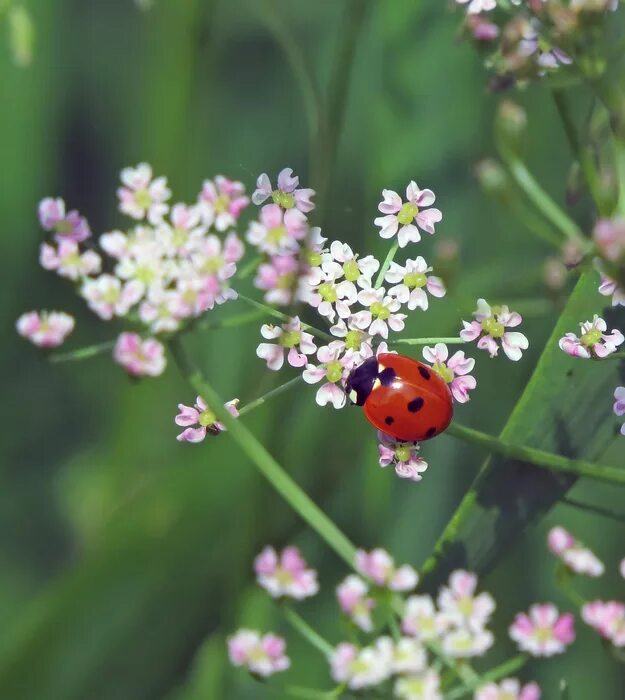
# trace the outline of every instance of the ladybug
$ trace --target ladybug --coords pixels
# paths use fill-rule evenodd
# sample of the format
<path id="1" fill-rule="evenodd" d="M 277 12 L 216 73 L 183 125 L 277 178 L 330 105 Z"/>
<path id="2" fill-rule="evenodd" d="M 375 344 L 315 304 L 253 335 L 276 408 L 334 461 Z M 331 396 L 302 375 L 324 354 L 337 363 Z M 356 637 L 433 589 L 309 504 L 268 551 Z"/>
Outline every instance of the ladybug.
<path id="1" fill-rule="evenodd" d="M 398 354 L 382 353 L 375 357 L 371 357 L 350 372 L 346 382 L 346 389 L 352 404 L 361 405 L 369 422 L 379 430 L 402 442 L 419 442 L 430 439 L 444 431 L 451 421 L 453 413 L 452 395 L 445 381 L 428 366 L 411 358 Z"/>

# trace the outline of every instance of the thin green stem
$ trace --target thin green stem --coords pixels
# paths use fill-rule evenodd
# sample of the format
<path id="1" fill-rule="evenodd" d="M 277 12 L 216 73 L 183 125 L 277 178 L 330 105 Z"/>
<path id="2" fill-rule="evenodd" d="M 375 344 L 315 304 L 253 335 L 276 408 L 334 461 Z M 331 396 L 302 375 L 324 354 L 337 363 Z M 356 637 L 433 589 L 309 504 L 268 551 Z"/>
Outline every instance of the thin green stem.
<path id="1" fill-rule="evenodd" d="M 384 281 L 384 277 L 394 259 L 399 247 L 398 241 L 395 241 L 389 250 L 385 259 L 380 269 L 376 278 L 374 287 L 376 289 L 380 288 Z"/>
<path id="2" fill-rule="evenodd" d="M 259 471 L 302 519 L 309 524 L 332 549 L 352 567 L 354 563 L 356 550 L 354 546 L 332 521 L 310 498 L 284 470 L 259 441 L 240 420 L 235 419 L 224 407 L 224 402 L 188 356 L 182 344 L 181 339 L 176 337 L 169 341 L 170 350 L 182 373 L 192 388 L 206 400 L 217 417 L 225 426 L 233 439 L 254 464 Z"/>
<path id="3" fill-rule="evenodd" d="M 563 497 L 560 502 L 561 504 L 599 515 L 606 518 L 621 522 L 625 522 L 625 514 L 616 512 L 610 509 L 576 500 L 568 497 Z"/>
<path id="4" fill-rule="evenodd" d="M 527 655 L 521 654 L 511 658 L 487 672 L 479 676 L 479 687 L 512 675 L 522 668 L 527 663 L 528 659 Z M 457 700 L 470 694 L 472 690 L 465 687 L 458 687 L 445 694 L 445 700 Z"/>
<path id="5" fill-rule="evenodd" d="M 434 345 L 438 343 L 451 344 L 464 344 L 466 341 L 459 337 L 440 337 L 418 338 L 401 338 L 389 341 L 389 345 L 401 344 L 412 345 Z"/>
<path id="6" fill-rule="evenodd" d="M 265 258 L 260 255 L 253 258 L 245 264 L 237 275 L 237 279 L 245 279 L 255 272 L 257 268 L 263 260 Z"/>
<path id="7" fill-rule="evenodd" d="M 292 317 L 286 314 L 282 313 L 271 307 L 239 293 L 238 298 L 248 304 L 263 311 L 268 315 L 286 322 L 290 321 Z M 303 323 L 301 325 L 304 330 L 308 331 L 314 335 L 327 341 L 337 340 L 333 336 L 309 324 Z"/>
<path id="8" fill-rule="evenodd" d="M 294 610 L 290 607 L 284 606 L 283 609 L 284 616 L 291 626 L 308 642 L 327 658 L 333 653 L 334 649 L 333 645 L 326 640 L 313 628 Z"/>
<path id="9" fill-rule="evenodd" d="M 450 658 L 445 654 L 437 643 L 433 642 L 426 643 L 426 647 L 442 662 L 444 666 L 450 669 L 462 683 L 462 687 L 466 693 L 470 693 L 479 687 L 479 676 L 468 663 L 459 663 L 455 660 Z"/>
<path id="10" fill-rule="evenodd" d="M 116 340 L 110 340 L 101 343 L 81 348 L 76 350 L 63 353 L 55 353 L 50 355 L 49 358 L 50 362 L 55 363 L 84 360 L 109 351 L 115 346 Z"/>
<path id="11" fill-rule="evenodd" d="M 199 329 L 203 331 L 208 330 L 213 330 L 221 328 L 229 328 L 244 325 L 261 319 L 266 314 L 260 310 L 254 310 L 214 321 L 199 321 L 196 326 Z"/>
<path id="12" fill-rule="evenodd" d="M 619 484 L 625 484 L 625 469 L 600 465 L 587 461 L 572 459 L 530 447 L 514 445 L 504 441 L 499 438 L 453 422 L 446 431 L 451 435 L 466 442 L 486 448 L 488 451 L 548 469 L 583 476 L 610 483 Z"/>
<path id="13" fill-rule="evenodd" d="M 271 390 L 265 394 L 242 407 L 239 412 L 239 415 L 242 416 L 250 412 L 256 408 L 264 404 L 269 400 L 275 398 L 303 381 L 302 375 L 300 375 Z"/>

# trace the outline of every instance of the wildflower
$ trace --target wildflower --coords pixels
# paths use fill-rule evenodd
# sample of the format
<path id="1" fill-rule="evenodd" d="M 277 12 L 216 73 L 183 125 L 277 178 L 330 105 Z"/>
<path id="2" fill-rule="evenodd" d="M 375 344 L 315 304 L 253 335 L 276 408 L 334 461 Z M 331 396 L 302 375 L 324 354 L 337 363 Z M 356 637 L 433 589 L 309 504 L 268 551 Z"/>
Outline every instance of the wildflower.
<path id="1" fill-rule="evenodd" d="M 391 640 L 387 637 L 380 637 L 376 641 L 374 646 L 366 647 L 361 649 L 350 643 L 344 642 L 338 645 L 330 657 L 331 674 L 334 680 L 340 683 L 346 683 L 348 688 L 352 690 L 357 690 L 377 685 L 388 679 L 392 673 L 392 663 L 393 645 Z"/>
<path id="2" fill-rule="evenodd" d="M 442 700 L 443 696 L 440 691 L 440 677 L 434 669 L 428 669 L 422 673 L 398 678 L 394 686 L 394 696 L 402 700 Z"/>
<path id="3" fill-rule="evenodd" d="M 516 642 L 520 650 L 527 652 L 533 656 L 550 656 L 563 652 L 575 640 L 574 617 L 571 613 L 560 614 L 555 605 L 548 603 L 531 605 L 529 614 L 521 613 L 517 614 L 513 623 L 509 629 L 510 638 Z"/>
<path id="4" fill-rule="evenodd" d="M 395 331 L 400 331 L 404 329 L 406 315 L 398 312 L 401 307 L 401 303 L 397 299 L 387 295 L 386 290 L 382 287 L 378 289 L 369 288 L 358 293 L 358 301 L 369 309 L 362 314 L 363 328 L 367 328 L 371 336 L 379 335 L 386 340 L 388 336 L 388 329 Z"/>
<path id="5" fill-rule="evenodd" d="M 280 369 L 284 362 L 284 355 L 287 351 L 287 359 L 289 364 L 294 367 L 304 367 L 308 361 L 306 355 L 314 354 L 317 349 L 312 335 L 302 330 L 300 319 L 296 316 L 280 327 L 266 324 L 261 327 L 261 333 L 264 338 L 272 340 L 277 340 L 277 344 L 261 343 L 257 348 L 257 356 L 266 360 L 268 368 L 276 371 Z"/>
<path id="6" fill-rule="evenodd" d="M 115 316 L 125 316 L 128 312 L 142 297 L 144 290 L 144 284 L 137 280 L 131 280 L 122 285 L 119 278 L 105 273 L 96 278 L 87 278 L 82 285 L 81 294 L 86 300 L 91 309 L 104 320 L 109 320 Z"/>
<path id="7" fill-rule="evenodd" d="M 219 175 L 212 180 L 204 181 L 202 190 L 198 198 L 198 203 L 202 217 L 206 225 L 214 225 L 215 229 L 220 232 L 226 231 L 235 225 L 242 212 L 249 205 L 249 199 L 245 194 L 244 184 Z"/>
<path id="8" fill-rule="evenodd" d="M 377 548 L 369 552 L 359 549 L 356 554 L 355 565 L 358 572 L 370 579 L 377 585 L 401 592 L 413 590 L 418 582 L 418 574 L 411 566 L 405 565 L 396 568 L 393 558 L 383 549 Z"/>
<path id="9" fill-rule="evenodd" d="M 56 347 L 62 344 L 74 328 L 75 322 L 73 317 L 63 312 L 51 311 L 33 311 L 21 315 L 16 322 L 16 328 L 19 334 L 37 346 L 44 348 Z"/>
<path id="10" fill-rule="evenodd" d="M 315 208 L 311 200 L 315 193 L 314 189 L 307 188 L 298 188 L 299 178 L 294 175 L 292 168 L 285 168 L 278 174 L 277 189 L 273 190 L 268 176 L 265 172 L 258 177 L 255 190 L 252 196 L 253 203 L 260 206 L 268 197 L 272 197 L 273 202 L 284 209 L 296 208 L 305 214 Z"/>
<path id="11" fill-rule="evenodd" d="M 291 255 L 277 255 L 271 257 L 269 261 L 259 265 L 254 283 L 257 288 L 266 291 L 264 298 L 267 303 L 285 306 L 291 302 L 297 284 L 300 265 L 296 257 Z"/>
<path id="12" fill-rule="evenodd" d="M 464 5 L 468 3 L 467 10 L 469 14 L 477 14 L 481 12 L 485 12 L 496 8 L 496 0 L 456 0 L 457 3 Z"/>
<path id="13" fill-rule="evenodd" d="M 464 328 L 460 333 L 460 337 L 467 342 L 479 339 L 477 343 L 478 348 L 487 350 L 492 358 L 498 354 L 498 345 L 496 341 L 500 341 L 503 349 L 508 358 L 516 362 L 522 357 L 522 351 L 529 347 L 528 339 L 522 333 L 506 331 L 506 327 L 515 327 L 521 324 L 522 318 L 518 313 L 510 311 L 507 306 L 497 306 L 491 307 L 484 299 L 480 298 L 477 303 L 477 309 L 473 314 L 476 320 L 469 322 L 463 321 Z"/>
<path id="14" fill-rule="evenodd" d="M 311 291 L 308 303 L 315 308 L 320 315 L 334 322 L 337 315 L 342 319 L 348 318 L 352 314 L 350 306 L 356 302 L 358 295 L 355 285 L 350 281 L 342 279 L 344 275 L 343 266 L 331 260 L 324 260 L 320 266 L 312 268 L 308 276 L 308 281 L 311 287 Z"/>
<path id="15" fill-rule="evenodd" d="M 286 654 L 286 644 L 283 638 L 272 634 L 266 634 L 262 636 L 256 631 L 242 629 L 228 639 L 228 649 L 230 660 L 233 665 L 245 667 L 250 673 L 264 677 L 268 677 L 278 672 L 288 669 L 290 665 L 290 661 Z"/>
<path id="16" fill-rule="evenodd" d="M 393 673 L 398 674 L 416 674 L 425 670 L 427 661 L 427 656 L 424 648 L 422 644 L 414 638 L 402 637 L 395 643 L 393 651 L 392 666 Z"/>
<path id="17" fill-rule="evenodd" d="M 391 190 L 383 190 L 383 200 L 377 208 L 385 215 L 374 220 L 375 225 L 380 227 L 380 236 L 385 239 L 389 239 L 397 235 L 398 244 L 402 249 L 410 242 L 417 242 L 421 241 L 420 229 L 430 234 L 435 234 L 435 224 L 442 220 L 442 213 L 437 208 L 429 208 L 435 201 L 435 194 L 429 189 L 420 190 L 415 182 L 411 181 L 406 190 L 406 200 L 405 204 L 399 194 Z"/>
<path id="18" fill-rule="evenodd" d="M 615 402 L 613 408 L 613 410 L 616 416 L 621 416 L 625 415 L 625 387 L 617 387 L 614 392 L 614 396 Z M 625 422 L 621 427 L 620 433 L 625 436 Z"/>
<path id="19" fill-rule="evenodd" d="M 378 430 L 378 439 L 379 463 L 382 468 L 393 465 L 396 473 L 399 477 L 416 481 L 422 480 L 422 474 L 427 470 L 428 464 L 419 454 L 419 448 L 418 444 L 399 441 Z"/>
<path id="20" fill-rule="evenodd" d="M 551 290 L 557 291 L 562 289 L 565 286 L 567 277 L 567 268 L 560 258 L 551 256 L 545 260 L 543 267 L 543 279 L 546 286 Z"/>
<path id="21" fill-rule="evenodd" d="M 117 339 L 113 352 L 114 360 L 125 369 L 131 375 L 136 377 L 145 376 L 158 376 L 163 373 L 166 366 L 165 349 L 159 341 L 153 338 L 148 338 L 144 340 L 136 333 L 124 332 Z"/>
<path id="22" fill-rule="evenodd" d="M 257 556 L 254 562 L 254 567 L 258 582 L 273 598 L 288 597 L 298 600 L 315 595 L 318 591 L 317 573 L 314 569 L 309 569 L 298 548 L 293 546 L 285 548 L 279 556 L 273 547 L 268 546 Z"/>
<path id="23" fill-rule="evenodd" d="M 498 25 L 493 22 L 489 21 L 483 16 L 476 14 L 470 14 L 467 18 L 467 26 L 472 36 L 476 41 L 485 42 L 493 41 L 498 38 L 500 31 Z"/>
<path id="24" fill-rule="evenodd" d="M 606 296 L 612 296 L 612 306 L 618 306 L 620 305 L 625 306 L 625 290 L 621 288 L 617 282 L 601 272 L 601 281 L 598 290 L 601 295 Z"/>
<path id="25" fill-rule="evenodd" d="M 607 639 L 616 647 L 625 647 L 625 604 L 614 601 L 603 601 L 598 600 L 586 603 L 582 606 L 581 615 L 584 622 L 593 628 L 602 636 Z"/>
<path id="26" fill-rule="evenodd" d="M 612 219 L 601 219 L 595 225 L 593 232 L 594 241 L 603 258 L 614 263 L 618 263 L 625 255 L 625 219 L 619 217 Z"/>
<path id="27" fill-rule="evenodd" d="M 89 250 L 81 253 L 77 242 L 71 239 L 60 241 L 56 247 L 47 243 L 43 243 L 40 248 L 40 263 L 44 269 L 57 271 L 59 275 L 75 281 L 82 277 L 99 273 L 101 268 L 101 258 L 95 251 Z"/>
<path id="28" fill-rule="evenodd" d="M 306 238 L 308 227 L 306 216 L 297 209 L 282 210 L 276 203 L 263 206 L 260 212 L 260 221 L 251 221 L 246 237 L 248 241 L 262 252 L 273 255 L 298 252 L 299 247 L 299 241 Z"/>
<path id="29" fill-rule="evenodd" d="M 324 384 L 317 390 L 316 401 L 318 405 L 324 406 L 330 403 L 338 410 L 346 404 L 346 396 L 341 384 L 343 380 L 351 368 L 352 364 L 350 358 L 346 355 L 342 355 L 343 345 L 340 341 L 332 341 L 326 346 L 320 347 L 317 352 L 318 365 L 308 364 L 303 373 L 304 381 L 310 384 L 317 383 L 325 379 Z"/>
<path id="30" fill-rule="evenodd" d="M 495 602 L 491 595 L 485 592 L 475 595 L 478 579 L 476 574 L 462 570 L 455 570 L 450 576 L 448 586 L 441 588 L 438 598 L 438 606 L 442 613 L 454 624 L 465 627 L 473 631 L 481 630 L 487 623 L 495 608 Z"/>
<path id="31" fill-rule="evenodd" d="M 91 236 L 91 232 L 87 220 L 74 210 L 67 213 L 64 200 L 60 198 L 45 198 L 40 202 L 38 212 L 41 225 L 44 230 L 54 232 L 54 236 L 57 242 L 66 241 L 82 242 Z"/>
<path id="32" fill-rule="evenodd" d="M 608 356 L 616 351 L 618 346 L 624 342 L 625 338 L 619 330 L 615 329 L 607 333 L 607 323 L 595 313 L 592 321 L 587 321 L 580 324 L 581 334 L 579 338 L 573 333 L 568 333 L 559 340 L 559 347 L 570 356 L 588 359 L 592 357 L 603 358 Z"/>
<path id="33" fill-rule="evenodd" d="M 392 262 L 384 278 L 388 283 L 394 285 L 388 289 L 388 294 L 395 297 L 403 304 L 407 304 L 408 309 L 413 310 L 420 308 L 424 311 L 428 309 L 429 302 L 425 289 L 433 296 L 440 298 L 445 296 L 446 292 L 443 282 L 440 278 L 425 274 L 432 271 L 423 257 L 420 256 L 413 260 L 407 260 L 404 266 Z"/>
<path id="34" fill-rule="evenodd" d="M 549 548 L 557 557 L 561 559 L 566 566 L 577 574 L 583 574 L 594 577 L 602 576 L 604 569 L 604 565 L 595 555 L 590 549 L 586 548 L 579 542 L 563 527 L 558 526 L 551 529 L 548 535 L 548 544 Z"/>
<path id="35" fill-rule="evenodd" d="M 337 600 L 342 611 L 361 629 L 366 632 L 371 632 L 373 629 L 373 623 L 371 617 L 371 612 L 375 606 L 375 601 L 367 595 L 369 589 L 366 583 L 359 577 L 355 575 L 348 575 L 336 589 Z"/>
<path id="36" fill-rule="evenodd" d="M 447 346 L 442 343 L 438 343 L 433 347 L 425 346 L 423 350 L 423 356 L 426 361 L 432 364 L 432 369 L 446 381 L 454 398 L 459 403 L 464 403 L 470 400 L 469 391 L 476 388 L 477 382 L 475 378 L 469 374 L 474 369 L 475 359 L 465 357 L 464 351 L 457 351 L 448 359 L 449 352 Z"/>
<path id="37" fill-rule="evenodd" d="M 473 630 L 465 628 L 459 627 L 446 632 L 442 641 L 442 650 L 448 656 L 454 658 L 471 658 L 477 656 L 482 656 L 492 645 L 494 641 L 494 637 L 492 633 L 485 629 L 479 629 Z"/>
<path id="38" fill-rule="evenodd" d="M 333 241 L 330 246 L 330 251 L 329 258 L 342 267 L 342 275 L 345 280 L 343 286 L 352 285 L 356 284 L 363 288 L 367 288 L 371 286 L 371 281 L 373 276 L 379 269 L 380 263 L 374 256 L 370 255 L 361 258 L 353 252 L 350 246 L 339 241 Z"/>
<path id="39" fill-rule="evenodd" d="M 145 218 L 153 225 L 160 223 L 168 210 L 166 202 L 172 194 L 167 185 L 167 180 L 164 176 L 153 179 L 152 167 L 146 163 L 141 163 L 135 168 L 124 168 L 121 173 L 121 179 L 123 186 L 117 190 L 120 211 L 136 220 L 141 220 Z"/>
<path id="40" fill-rule="evenodd" d="M 474 700 L 540 700 L 541 696 L 541 691 L 539 687 L 536 683 L 532 682 L 522 686 L 519 680 L 514 678 L 507 678 L 498 683 L 490 683 L 478 689 L 474 696 Z"/>
<path id="41" fill-rule="evenodd" d="M 354 366 L 358 365 L 366 359 L 374 354 L 371 345 L 371 337 L 368 332 L 361 330 L 361 325 L 366 327 L 368 318 L 363 318 L 362 312 L 359 312 L 351 315 L 346 319 L 338 319 L 334 325 L 330 328 L 330 333 L 335 337 L 341 339 L 344 351 L 351 354 Z"/>
<path id="42" fill-rule="evenodd" d="M 170 214 L 170 219 L 171 241 L 174 249 L 182 255 L 188 254 L 193 248 L 192 244 L 206 234 L 206 228 L 202 225 L 200 210 L 198 206 L 189 206 L 179 203 L 172 207 Z"/>
<path id="43" fill-rule="evenodd" d="M 413 636 L 422 641 L 428 641 L 440 637 L 448 626 L 449 620 L 444 614 L 438 613 L 431 597 L 427 595 L 414 595 L 407 598 L 402 618 L 401 628 L 404 633 Z"/>
<path id="44" fill-rule="evenodd" d="M 197 443 L 203 441 L 208 434 L 213 435 L 217 435 L 226 429 L 222 422 L 217 420 L 216 416 L 201 396 L 197 396 L 195 405 L 192 408 L 183 404 L 178 404 L 179 413 L 175 418 L 175 423 L 180 426 L 186 429 L 177 436 L 177 440 L 186 442 Z M 224 405 L 227 411 L 234 417 L 238 417 L 238 399 L 233 399 Z"/>

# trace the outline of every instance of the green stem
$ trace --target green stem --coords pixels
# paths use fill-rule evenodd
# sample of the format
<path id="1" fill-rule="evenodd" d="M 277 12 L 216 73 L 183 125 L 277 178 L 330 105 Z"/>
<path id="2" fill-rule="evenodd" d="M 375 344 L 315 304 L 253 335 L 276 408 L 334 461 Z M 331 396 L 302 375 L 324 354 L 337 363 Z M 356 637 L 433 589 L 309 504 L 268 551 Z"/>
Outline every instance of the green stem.
<path id="1" fill-rule="evenodd" d="M 572 498 L 565 497 L 560 500 L 561 504 L 565 505 L 602 516 L 620 522 L 625 522 L 625 514 L 619 513 L 603 507 L 583 502 Z"/>
<path id="2" fill-rule="evenodd" d="M 457 661 L 446 656 L 438 644 L 434 642 L 430 642 L 425 645 L 445 666 L 451 670 L 462 683 L 462 688 L 466 693 L 470 693 L 479 687 L 479 676 L 468 663 L 458 663 Z"/>
<path id="3" fill-rule="evenodd" d="M 303 376 L 300 375 L 271 390 L 262 396 L 250 402 L 240 409 L 239 414 L 241 416 L 246 414 L 265 403 L 269 400 L 278 396 L 293 387 L 299 384 L 303 381 Z"/>
<path id="4" fill-rule="evenodd" d="M 292 317 L 286 314 L 282 313 L 271 307 L 239 293 L 238 298 L 246 303 L 263 311 L 268 315 L 283 321 L 286 322 L 292 320 Z M 302 322 L 301 328 L 327 341 L 337 340 L 333 336 L 313 326 Z"/>
<path id="5" fill-rule="evenodd" d="M 245 264 L 237 275 L 237 279 L 245 279 L 255 272 L 257 268 L 264 259 L 264 256 L 260 255 L 253 258 Z"/>
<path id="6" fill-rule="evenodd" d="M 302 519 L 309 524 L 332 549 L 352 567 L 354 563 L 356 548 L 327 515 L 320 509 L 286 472 L 242 422 L 236 419 L 225 409 L 223 400 L 190 359 L 185 351 L 180 338 L 173 338 L 169 343 L 170 350 L 182 373 L 192 388 L 206 400 L 217 417 L 225 426 L 233 439 L 254 464 L 259 471 Z"/>
<path id="7" fill-rule="evenodd" d="M 479 687 L 512 675 L 522 668 L 527 663 L 528 659 L 527 655 L 521 654 L 507 660 L 479 677 Z M 445 694 L 445 700 L 457 700 L 464 697 L 473 691 L 464 687 L 459 687 Z"/>
<path id="8" fill-rule="evenodd" d="M 259 320 L 265 315 L 263 311 L 255 310 L 214 321 L 199 321 L 196 327 L 202 331 L 223 328 L 235 327 Z"/>
<path id="9" fill-rule="evenodd" d="M 101 343 L 81 348 L 76 350 L 63 353 L 55 353 L 50 355 L 49 358 L 50 362 L 56 363 L 88 359 L 97 355 L 108 351 L 112 349 L 117 341 L 111 340 Z"/>
<path id="10" fill-rule="evenodd" d="M 395 241 L 389 250 L 385 259 L 380 269 L 376 278 L 374 287 L 377 289 L 382 285 L 384 281 L 384 277 L 394 259 L 399 247 L 398 241 Z"/>
<path id="11" fill-rule="evenodd" d="M 569 473 L 615 484 L 625 484 L 625 469 L 600 465 L 587 461 L 572 459 L 530 447 L 513 445 L 496 437 L 453 422 L 446 431 L 451 435 L 462 440 L 485 448 L 491 452 L 555 471 Z"/>
<path id="12" fill-rule="evenodd" d="M 293 609 L 285 606 L 283 612 L 286 619 L 293 628 L 314 647 L 327 658 L 333 653 L 334 647 L 326 640 L 314 629 Z"/>
<path id="13" fill-rule="evenodd" d="M 401 344 L 412 345 L 434 345 L 438 343 L 451 344 L 464 344 L 466 341 L 459 337 L 431 337 L 427 338 L 402 338 L 389 341 L 389 345 Z"/>

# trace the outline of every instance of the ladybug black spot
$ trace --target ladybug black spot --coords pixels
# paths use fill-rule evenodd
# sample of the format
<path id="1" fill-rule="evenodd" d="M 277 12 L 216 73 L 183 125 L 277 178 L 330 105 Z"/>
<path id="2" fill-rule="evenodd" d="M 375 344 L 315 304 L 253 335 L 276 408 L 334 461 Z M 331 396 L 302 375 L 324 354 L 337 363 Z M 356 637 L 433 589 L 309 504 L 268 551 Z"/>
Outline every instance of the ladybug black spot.
<path id="1" fill-rule="evenodd" d="M 421 397 L 417 397 L 411 401 L 407 404 L 407 408 L 409 412 L 415 413 L 422 409 L 425 400 Z"/>
<path id="2" fill-rule="evenodd" d="M 389 386 L 394 380 L 396 376 L 395 371 L 391 368 L 386 368 L 379 373 L 378 377 L 380 381 L 383 386 Z"/>
<path id="3" fill-rule="evenodd" d="M 428 380 L 430 380 L 431 376 L 430 372 L 424 367 L 419 366 L 418 370 L 423 379 Z"/>
<path id="4" fill-rule="evenodd" d="M 391 425 L 394 423 L 394 418 L 391 416 L 387 416 L 385 419 L 385 424 L 390 426 Z"/>
<path id="5" fill-rule="evenodd" d="M 437 431 L 435 427 L 430 427 L 426 432 L 426 437 L 432 437 Z"/>

